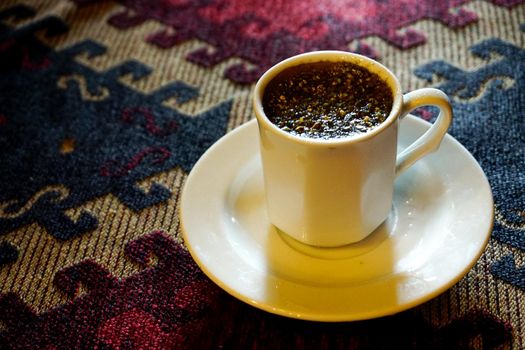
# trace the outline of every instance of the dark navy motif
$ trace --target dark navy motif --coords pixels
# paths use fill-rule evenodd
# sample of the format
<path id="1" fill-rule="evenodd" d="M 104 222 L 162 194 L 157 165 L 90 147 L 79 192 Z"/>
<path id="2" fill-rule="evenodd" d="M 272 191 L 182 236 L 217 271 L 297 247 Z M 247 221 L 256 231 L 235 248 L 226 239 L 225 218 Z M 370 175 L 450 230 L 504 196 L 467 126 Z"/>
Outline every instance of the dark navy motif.
<path id="1" fill-rule="evenodd" d="M 491 266 L 491 272 L 499 278 L 505 281 L 505 282 L 514 284 L 521 289 L 525 290 L 525 266 L 518 268 L 515 263 L 513 253 L 505 256 L 499 261 L 498 261 Z"/>
<path id="2" fill-rule="evenodd" d="M 450 133 L 462 143 L 477 159 L 488 177 L 492 188 L 495 202 L 496 220 L 492 237 L 525 253 L 525 71 L 525 50 L 498 39 L 488 39 L 470 48 L 473 54 L 487 61 L 487 65 L 474 71 L 464 71 L 443 61 L 433 62 L 415 70 L 416 75 L 429 81 L 436 75 L 445 80 L 439 87 L 451 97 L 455 117 Z M 491 270 L 496 276 L 525 290 L 525 277 L 523 269 L 517 269 L 512 253 L 494 264 Z"/>
<path id="3" fill-rule="evenodd" d="M 65 212 L 95 198 L 111 193 L 127 206 L 136 211 L 165 201 L 172 194 L 165 186 L 154 183 L 147 192 L 135 185 L 140 181 L 160 172 L 179 167 L 188 172 L 203 152 L 225 133 L 232 101 L 226 101 L 193 117 L 162 105 L 163 100 L 174 97 L 179 105 L 193 99 L 199 95 L 198 89 L 177 80 L 148 94 L 131 89 L 117 79 L 130 74 L 135 81 L 150 74 L 150 68 L 136 61 L 128 61 L 104 72 L 97 72 L 75 61 L 76 55 L 87 54 L 90 58 L 105 54 L 105 47 L 93 41 L 85 41 L 58 52 L 40 42 L 32 35 L 36 30 L 47 29 L 47 35 L 57 35 L 68 29 L 63 22 L 53 17 L 47 17 L 14 30 L 0 24 L 0 90 L 10 92 L 0 94 L 0 210 L 0 235 L 17 229 L 31 223 L 38 223 L 56 238 L 67 239 L 95 228 L 98 220 L 90 213 L 84 210 L 76 220 L 69 218 Z M 0 13 L 0 19 L 10 16 L 26 17 L 32 14 L 26 7 L 19 6 Z"/>

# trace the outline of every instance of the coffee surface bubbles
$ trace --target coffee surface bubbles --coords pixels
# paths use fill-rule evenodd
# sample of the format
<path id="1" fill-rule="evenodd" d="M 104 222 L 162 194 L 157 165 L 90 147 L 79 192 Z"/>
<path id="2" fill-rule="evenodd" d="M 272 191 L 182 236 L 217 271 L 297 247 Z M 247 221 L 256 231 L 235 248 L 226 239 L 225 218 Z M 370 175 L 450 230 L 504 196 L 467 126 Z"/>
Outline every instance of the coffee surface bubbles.
<path id="1" fill-rule="evenodd" d="M 263 97 L 263 108 L 270 121 L 283 130 L 297 136 L 322 139 L 342 138 L 364 133 L 378 126 L 387 118 L 392 108 L 393 100 L 391 89 L 379 76 L 365 68 L 349 62 L 336 62 L 322 61 L 303 64 L 286 69 L 280 73 L 267 85 Z"/>

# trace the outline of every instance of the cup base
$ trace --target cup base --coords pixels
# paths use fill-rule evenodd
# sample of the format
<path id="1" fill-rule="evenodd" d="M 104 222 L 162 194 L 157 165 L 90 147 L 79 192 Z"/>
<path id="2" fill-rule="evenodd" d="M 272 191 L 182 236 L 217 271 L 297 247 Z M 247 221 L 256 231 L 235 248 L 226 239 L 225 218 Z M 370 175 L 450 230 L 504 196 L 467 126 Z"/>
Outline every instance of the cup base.
<path id="1" fill-rule="evenodd" d="M 324 247 L 307 244 L 292 237 L 283 231 L 276 227 L 275 228 L 282 240 L 291 248 L 301 253 L 312 257 L 321 259 L 332 260 L 352 258 L 366 253 L 373 250 L 389 237 L 396 227 L 398 219 L 397 211 L 394 205 L 389 215 L 385 221 L 381 224 L 371 233 L 363 239 L 359 241 L 340 246 L 332 247 Z"/>

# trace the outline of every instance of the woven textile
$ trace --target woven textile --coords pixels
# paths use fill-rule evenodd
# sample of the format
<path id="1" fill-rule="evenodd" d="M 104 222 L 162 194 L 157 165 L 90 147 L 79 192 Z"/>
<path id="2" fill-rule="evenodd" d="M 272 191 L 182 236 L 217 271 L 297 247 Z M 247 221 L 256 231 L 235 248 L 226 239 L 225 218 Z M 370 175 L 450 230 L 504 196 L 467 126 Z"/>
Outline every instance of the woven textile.
<path id="1" fill-rule="evenodd" d="M 360 1 L 337 0 L 219 0 L 25 1 L 5 0 L 0 3 L 0 349 L 466 349 L 525 349 L 525 0 L 445 1 L 389 0 Z M 194 263 L 182 241 L 178 213 L 180 193 L 187 176 L 200 156 L 223 135 L 253 118 L 250 98 L 255 80 L 272 65 L 294 54 L 321 49 L 347 50 L 371 56 L 395 71 L 405 91 L 423 87 L 437 87 L 451 96 L 455 117 L 450 133 L 474 155 L 489 179 L 495 202 L 495 223 L 489 244 L 476 265 L 455 286 L 429 302 L 393 316 L 359 322 L 321 323 L 289 319 L 261 311 L 233 298 L 209 280 Z M 435 110 L 422 107 L 413 114 L 430 121 L 435 117 Z"/>

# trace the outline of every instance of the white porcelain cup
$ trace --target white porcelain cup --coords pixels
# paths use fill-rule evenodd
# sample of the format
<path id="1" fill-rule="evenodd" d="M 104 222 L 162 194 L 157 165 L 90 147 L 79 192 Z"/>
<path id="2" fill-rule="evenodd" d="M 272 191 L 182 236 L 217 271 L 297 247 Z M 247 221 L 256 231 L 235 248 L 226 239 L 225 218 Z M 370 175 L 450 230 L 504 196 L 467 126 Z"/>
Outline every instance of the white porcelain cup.
<path id="1" fill-rule="evenodd" d="M 374 60 L 353 53 L 337 51 L 317 51 L 294 56 L 275 65 L 260 78 L 255 87 L 253 100 L 255 114 L 258 122 L 267 209 L 270 222 L 287 235 L 305 244 L 324 247 L 336 247 L 360 241 L 371 233 L 387 218 L 392 207 L 393 189 L 396 176 L 427 154 L 437 150 L 452 120 L 452 110 L 448 97 L 441 91 L 430 87 L 403 94 L 398 80 L 390 70 Z M 345 138 L 323 139 L 308 138 L 294 135 L 282 130 L 271 122 L 266 115 L 262 104 L 263 94 L 268 83 L 282 71 L 292 66 L 321 61 L 342 61 L 354 63 L 380 76 L 390 88 L 393 96 L 393 107 L 383 123 L 365 133 Z M 437 106 L 440 111 L 438 118 L 429 130 L 401 153 L 397 153 L 398 128 L 401 119 L 414 109 L 425 105 Z"/>

